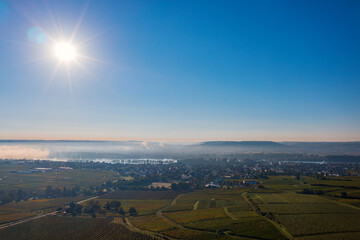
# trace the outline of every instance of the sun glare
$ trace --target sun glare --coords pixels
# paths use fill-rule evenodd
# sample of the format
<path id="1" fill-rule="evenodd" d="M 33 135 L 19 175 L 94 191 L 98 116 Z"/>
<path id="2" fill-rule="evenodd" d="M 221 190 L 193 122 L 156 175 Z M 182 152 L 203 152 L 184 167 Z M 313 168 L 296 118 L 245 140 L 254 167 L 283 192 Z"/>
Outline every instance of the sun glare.
<path id="1" fill-rule="evenodd" d="M 57 43 L 54 48 L 54 52 L 56 57 L 61 61 L 65 62 L 69 62 L 75 60 L 77 56 L 76 48 L 71 44 L 66 42 L 60 42 L 62 43 Z"/>

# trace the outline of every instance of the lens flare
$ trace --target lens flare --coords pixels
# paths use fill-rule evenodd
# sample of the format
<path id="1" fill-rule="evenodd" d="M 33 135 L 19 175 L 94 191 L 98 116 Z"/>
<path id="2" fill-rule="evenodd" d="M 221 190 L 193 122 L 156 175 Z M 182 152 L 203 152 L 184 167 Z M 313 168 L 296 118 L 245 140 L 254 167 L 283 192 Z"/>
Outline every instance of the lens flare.
<path id="1" fill-rule="evenodd" d="M 55 44 L 54 51 L 55 56 L 61 61 L 64 62 L 69 62 L 75 60 L 77 56 L 77 52 L 75 47 L 70 43 L 64 42 L 59 43 Z"/>

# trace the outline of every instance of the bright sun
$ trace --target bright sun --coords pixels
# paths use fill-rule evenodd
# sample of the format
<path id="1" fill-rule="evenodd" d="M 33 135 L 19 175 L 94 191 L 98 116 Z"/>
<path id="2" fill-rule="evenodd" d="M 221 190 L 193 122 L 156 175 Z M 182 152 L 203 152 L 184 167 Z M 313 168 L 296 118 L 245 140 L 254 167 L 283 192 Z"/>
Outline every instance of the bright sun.
<path id="1" fill-rule="evenodd" d="M 60 61 L 65 62 L 69 62 L 75 60 L 77 56 L 76 48 L 70 43 L 64 42 L 60 42 L 62 43 L 57 43 L 54 48 L 54 51 L 55 55 Z"/>

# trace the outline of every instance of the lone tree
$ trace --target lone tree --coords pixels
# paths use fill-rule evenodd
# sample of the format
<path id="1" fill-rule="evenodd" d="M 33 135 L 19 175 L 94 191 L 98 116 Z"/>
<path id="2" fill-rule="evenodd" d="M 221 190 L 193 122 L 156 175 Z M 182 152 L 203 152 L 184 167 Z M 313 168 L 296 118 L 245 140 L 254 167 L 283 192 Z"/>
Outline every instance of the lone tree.
<path id="1" fill-rule="evenodd" d="M 130 215 L 130 216 L 134 216 L 137 215 L 137 211 L 136 211 L 135 207 L 130 207 L 129 211 Z"/>
<path id="2" fill-rule="evenodd" d="M 109 202 L 107 201 L 104 207 L 107 211 L 110 211 L 111 210 L 111 206 Z"/>
<path id="3" fill-rule="evenodd" d="M 126 214 L 125 213 L 124 209 L 121 207 L 120 208 L 118 212 L 122 215 Z"/>
<path id="4" fill-rule="evenodd" d="M 113 201 L 110 203 L 111 209 L 114 209 L 116 213 L 117 212 L 118 212 L 121 205 L 121 202 L 117 201 Z"/>

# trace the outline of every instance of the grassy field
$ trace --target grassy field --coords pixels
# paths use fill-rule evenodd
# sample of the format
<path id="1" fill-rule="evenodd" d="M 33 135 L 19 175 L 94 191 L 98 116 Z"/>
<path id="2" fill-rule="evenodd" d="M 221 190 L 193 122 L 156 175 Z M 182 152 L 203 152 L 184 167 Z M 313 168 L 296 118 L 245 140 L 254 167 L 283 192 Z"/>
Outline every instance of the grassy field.
<path id="1" fill-rule="evenodd" d="M 330 179 L 316 181 L 309 177 L 303 177 L 299 179 L 289 176 L 277 176 L 263 180 L 264 188 L 214 189 L 206 189 L 180 194 L 173 191 L 116 191 L 102 196 L 98 200 L 103 207 L 107 201 L 119 200 L 126 213 L 131 206 L 136 208 L 138 215 L 133 217 L 128 217 L 129 222 L 136 228 L 170 237 L 180 239 L 285 239 L 293 237 L 300 240 L 331 239 L 359 239 L 360 233 L 360 199 L 337 197 L 337 192 L 345 191 L 354 194 L 357 190 L 358 178 Z M 86 225 L 91 228 L 92 239 L 112 239 L 119 234 L 135 239 L 149 238 L 146 232 L 136 233 L 129 230 L 121 223 L 109 222 L 114 217 L 119 217 L 119 213 L 111 213 L 107 212 L 106 215 L 98 214 L 95 221 L 99 221 L 96 225 L 86 214 L 79 217 L 71 217 L 45 218 L 52 224 L 58 224 L 63 226 L 52 227 L 43 223 L 44 219 L 21 224 L 15 227 L 0 231 L 0 239 L 24 239 L 20 233 L 15 233 L 9 229 L 25 231 L 33 239 L 42 239 L 67 228 L 71 229 L 69 235 L 58 235 L 67 239 L 91 239 L 84 230 Z M 0 223 L 17 219 L 48 211 L 71 202 L 71 198 L 58 198 L 56 199 L 44 199 L 5 204 L 0 206 Z M 324 191 L 325 195 L 311 195 L 298 193 L 304 188 L 318 189 Z M 41 233 L 40 223 L 49 228 L 51 233 Z M 28 230 L 21 230 L 25 226 L 33 228 L 32 223 L 41 234 Z M 318 186 L 319 182 L 327 182 L 326 186 Z M 155 215 L 159 209 L 163 210 Z"/>
<path id="2" fill-rule="evenodd" d="M 286 229 L 294 236 L 302 236 L 318 234 L 336 233 L 353 232 L 360 232 L 360 215 L 356 214 L 300 214 L 296 215 L 280 215 L 276 217 Z"/>
<path id="3" fill-rule="evenodd" d="M 348 233 L 338 233 L 326 234 L 310 236 L 301 237 L 295 238 L 298 240 L 337 240 L 356 240 L 360 239 L 360 232 L 350 232 Z"/>
<path id="4" fill-rule="evenodd" d="M 226 190 L 220 189 L 218 190 L 206 190 L 182 195 L 176 202 L 175 206 L 167 209 L 164 215 L 173 221 L 184 226 L 188 229 L 203 231 L 207 233 L 216 233 L 221 232 L 230 236 L 234 236 L 251 239 L 286 239 L 276 228 L 275 226 L 263 217 L 254 213 L 246 201 L 241 195 L 245 190 Z M 197 210 L 191 210 L 195 201 L 199 201 L 199 205 Z M 226 214 L 225 208 L 229 213 L 231 214 Z"/>
<path id="5" fill-rule="evenodd" d="M 7 240 L 46 240 L 50 239 L 59 240 L 67 239 L 72 240 L 93 240 L 116 239 L 123 240 L 131 239 L 138 240 L 136 239 L 149 240 L 153 239 L 152 237 L 144 234 L 132 231 L 127 228 L 122 224 L 116 223 L 109 218 L 63 217 L 46 217 L 21 224 L 5 229 L 0 230 L 0 239 Z"/>
<path id="6" fill-rule="evenodd" d="M 68 204 L 73 201 L 77 201 L 85 198 L 80 196 L 78 197 L 70 197 L 51 199 L 46 199 L 32 200 L 17 202 L 13 202 L 6 204 L 0 205 L 0 224 L 8 222 L 13 221 L 27 217 L 34 216 L 38 214 L 43 213 L 50 212 L 55 210 L 59 207 Z"/>
<path id="7" fill-rule="evenodd" d="M 61 188 L 65 187 L 69 188 L 77 186 L 85 187 L 92 186 L 96 186 L 101 184 L 109 180 L 121 177 L 116 172 L 108 170 L 86 169 L 60 170 L 58 171 L 58 175 L 56 175 L 56 171 L 46 172 L 42 172 L 30 174 L 17 173 L 12 171 L 27 170 L 31 168 L 31 166 L 23 165 L 2 165 L 0 171 L 0 178 L 3 178 L 0 182 L 0 189 L 7 190 L 5 191 L 21 189 L 23 190 L 34 189 L 45 189 L 49 185 Z"/>
<path id="8" fill-rule="evenodd" d="M 146 215 L 155 214 L 157 210 L 170 204 L 172 200 L 172 199 L 153 200 L 149 200 L 129 199 L 118 199 L 121 203 L 121 205 L 126 213 L 127 212 L 129 211 L 130 207 L 135 207 L 138 213 L 138 215 Z M 107 202 L 111 202 L 115 199 L 98 199 L 95 201 L 98 201 L 103 208 Z M 89 203 L 84 202 L 82 205 L 85 206 Z"/>
<path id="9" fill-rule="evenodd" d="M 111 220 L 105 218 L 101 219 L 85 218 L 61 217 L 46 217 L 36 220 L 24 223 L 5 229 L 0 230 L 0 239 L 7 240 L 17 239 L 18 240 L 30 240 L 51 239 L 55 240 L 66 239 L 88 239 L 98 231 L 107 225 Z"/>
<path id="10" fill-rule="evenodd" d="M 287 204 L 261 204 L 259 205 L 262 212 L 270 212 L 275 213 L 279 215 L 293 214 L 336 214 L 340 213 L 355 214 L 360 214 L 360 208 L 359 210 L 346 206 L 334 203 L 328 203 L 322 204 L 324 203 L 315 204 L 293 203 Z"/>
<path id="11" fill-rule="evenodd" d="M 133 217 L 129 218 L 129 221 L 135 226 L 141 229 L 143 229 L 156 232 L 161 232 L 172 229 L 175 229 L 176 227 L 168 221 L 156 215 L 148 215 L 150 216 L 145 216 Z"/>
<path id="12" fill-rule="evenodd" d="M 241 194 L 247 189 L 234 189 L 230 190 L 222 189 L 206 189 L 201 191 L 197 191 L 184 194 L 179 197 L 174 205 L 164 210 L 164 212 L 182 211 L 187 210 L 192 210 L 196 202 L 199 201 L 197 209 L 205 209 L 215 207 L 219 207 L 240 205 L 243 200 Z"/>
<path id="13" fill-rule="evenodd" d="M 202 209 L 196 210 L 184 211 L 169 213 L 165 213 L 164 215 L 174 221 L 178 223 L 184 223 L 193 222 L 211 219 L 222 218 L 227 218 L 223 208 L 211 208 L 209 209 Z"/>
<path id="14" fill-rule="evenodd" d="M 168 221 L 156 215 L 152 215 L 148 216 L 132 217 L 128 219 L 132 224 L 138 228 L 147 230 L 160 233 L 166 236 L 182 239 L 218 239 L 219 235 L 196 230 L 180 228 L 172 224 Z M 230 238 L 220 238 L 223 239 L 232 239 Z"/>
<path id="15" fill-rule="evenodd" d="M 336 197 L 332 197 L 335 187 L 337 192 L 343 191 L 348 192 L 349 188 L 358 188 L 360 178 L 356 177 L 346 178 L 326 178 L 326 180 L 319 180 L 308 177 L 304 177 L 300 180 L 295 178 L 280 176 L 276 176 L 264 181 L 265 187 L 275 191 L 267 193 L 249 193 L 248 195 L 263 214 L 268 216 L 269 214 L 273 220 L 282 226 L 297 239 L 358 239 L 360 231 L 360 207 L 360 203 L 359 199 L 349 199 Z M 325 195 L 316 195 L 298 194 L 299 185 L 303 184 L 302 188 L 314 189 L 323 191 Z"/>
<path id="16" fill-rule="evenodd" d="M 150 191 L 152 190 L 146 191 L 126 190 L 119 190 L 104 195 L 99 198 L 102 199 L 133 199 L 152 200 L 171 199 L 175 198 L 178 194 L 177 192 L 169 190 L 170 191 Z"/>

